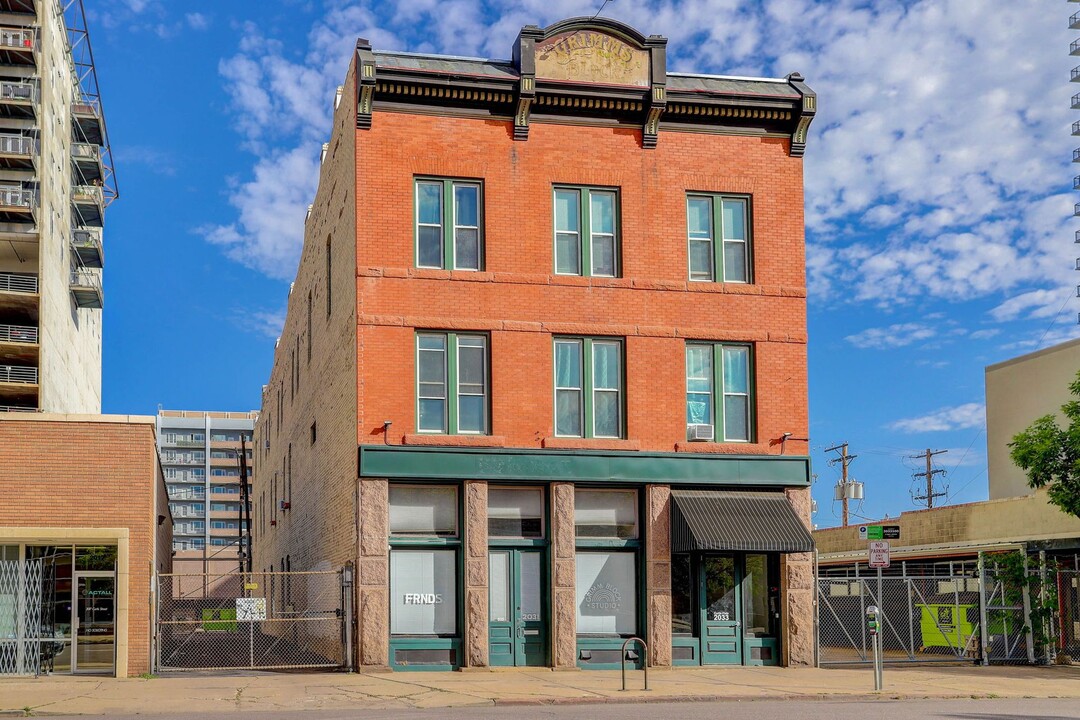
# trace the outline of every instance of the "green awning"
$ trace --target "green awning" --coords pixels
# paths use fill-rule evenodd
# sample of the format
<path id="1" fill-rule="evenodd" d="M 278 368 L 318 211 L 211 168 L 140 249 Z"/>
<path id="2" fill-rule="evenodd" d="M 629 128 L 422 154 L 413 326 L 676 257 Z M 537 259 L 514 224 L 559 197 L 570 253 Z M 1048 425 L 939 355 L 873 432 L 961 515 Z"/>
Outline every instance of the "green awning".
<path id="1" fill-rule="evenodd" d="M 782 492 L 723 490 L 671 490 L 671 552 L 711 551 L 762 552 L 811 552 L 814 546 L 812 537 Z"/>

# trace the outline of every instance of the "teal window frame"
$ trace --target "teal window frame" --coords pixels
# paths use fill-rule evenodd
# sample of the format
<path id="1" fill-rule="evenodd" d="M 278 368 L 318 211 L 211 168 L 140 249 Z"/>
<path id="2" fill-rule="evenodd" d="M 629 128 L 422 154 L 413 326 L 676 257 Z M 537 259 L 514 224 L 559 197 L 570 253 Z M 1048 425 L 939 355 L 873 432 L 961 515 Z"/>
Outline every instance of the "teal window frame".
<path id="1" fill-rule="evenodd" d="M 475 435 L 489 435 L 491 431 L 490 394 L 490 340 L 488 335 L 483 333 L 462 333 L 424 330 L 416 332 L 415 348 L 416 382 L 416 430 L 418 434 Z M 443 399 L 444 404 L 442 424 L 439 430 L 421 427 L 421 402 L 426 399 L 440 399 L 435 396 L 424 396 L 422 386 L 436 384 L 421 381 L 421 352 L 436 352 L 432 349 L 421 348 L 421 338 L 443 338 Z M 463 392 L 462 385 L 473 386 L 477 383 L 462 383 L 460 375 L 460 349 L 462 340 L 469 342 L 481 341 L 483 350 L 483 382 L 482 393 Z M 461 428 L 460 402 L 462 395 L 472 397 L 481 397 L 483 419 L 479 430 Z M 474 344 L 463 347 L 476 347 Z"/>
<path id="2" fill-rule="evenodd" d="M 687 342 L 684 350 L 687 384 L 686 410 L 687 432 L 689 436 L 689 426 L 693 424 L 706 424 L 714 427 L 714 439 L 718 442 L 734 442 L 751 443 L 755 442 L 756 391 L 755 384 L 755 356 L 753 344 L 745 343 Z M 725 385 L 724 370 L 724 351 L 738 348 L 746 352 L 746 392 L 729 391 Z M 727 431 L 728 422 L 725 399 L 729 396 L 746 396 L 746 438 L 729 438 Z M 705 348 L 711 350 L 711 368 L 707 378 L 693 378 L 699 380 L 707 379 L 710 383 L 707 391 L 692 389 L 690 376 L 691 366 L 689 356 L 691 348 Z M 705 394 L 709 395 L 711 414 L 709 423 L 690 423 L 690 405 L 691 395 Z"/>
<path id="3" fill-rule="evenodd" d="M 576 496 L 575 501 L 575 546 L 577 554 L 590 553 L 624 553 L 632 555 L 634 571 L 634 596 L 636 607 L 634 632 L 629 634 L 587 633 L 577 632 L 577 653 L 589 649 L 619 649 L 625 638 L 643 633 L 647 625 L 647 596 L 644 577 L 642 504 L 644 494 L 637 488 L 621 486 L 612 487 L 588 484 L 575 485 L 575 496 L 578 490 L 634 492 L 636 520 L 634 536 L 626 538 L 581 536 L 577 534 L 576 511 Z M 579 666 L 600 669 L 614 669 L 619 666 L 610 667 L 604 664 L 578 662 Z"/>
<path id="4" fill-rule="evenodd" d="M 482 271 L 484 267 L 484 244 L 483 183 L 480 179 L 450 178 L 419 176 L 414 178 L 414 265 L 419 268 L 471 271 Z M 421 222 L 420 189 L 422 185 L 440 185 L 439 223 Z M 421 227 L 439 227 L 441 264 L 421 264 Z M 459 225 L 458 201 L 455 190 L 459 187 L 476 188 L 476 225 Z M 457 256 L 457 232 L 459 230 L 476 230 L 476 267 L 459 266 Z M 449 219 L 446 211 L 449 207 L 451 211 Z"/>
<path id="5" fill-rule="evenodd" d="M 626 392 L 625 345 L 622 339 L 609 337 L 557 336 L 553 338 L 553 423 L 555 437 L 622 439 L 626 438 Z M 618 347 L 618 388 L 597 388 L 595 377 L 595 358 L 594 349 L 597 345 Z M 615 435 L 597 434 L 595 425 L 596 419 L 595 408 L 596 392 L 606 393 L 617 392 L 618 431 Z M 581 433 L 576 434 L 559 431 L 559 392 L 577 392 L 580 396 L 579 420 Z M 559 385 L 558 368 L 558 348 L 560 344 L 577 344 L 580 348 L 577 355 L 579 386 Z"/>
<path id="6" fill-rule="evenodd" d="M 621 249 L 620 196 L 618 188 L 607 187 L 564 185 L 554 185 L 552 193 L 553 215 L 553 248 L 554 270 L 556 275 L 594 277 L 621 277 Z M 595 223 L 592 214 L 592 197 L 594 193 L 612 196 L 612 227 L 610 233 L 593 232 Z M 577 205 L 576 230 L 560 229 L 558 197 L 559 193 L 577 193 Z M 593 242 L 604 236 L 611 236 L 612 250 L 612 273 L 595 272 L 593 260 Z M 559 236 L 577 234 L 577 272 L 560 271 Z"/>
<path id="7" fill-rule="evenodd" d="M 686 197 L 687 225 L 688 279 L 693 282 L 725 282 L 745 284 L 753 283 L 751 200 L 750 196 L 715 193 L 689 192 Z M 695 237 L 691 227 L 690 209 L 692 200 L 707 200 L 710 204 L 710 226 L 708 234 L 700 233 Z M 743 244 L 743 277 L 729 279 L 727 271 L 725 249 L 730 244 Z M 710 265 L 708 277 L 703 277 L 694 271 L 694 243 L 707 241 L 710 245 Z M 726 203 L 733 206 L 742 205 L 742 239 L 733 237 L 733 230 L 724 226 L 724 207 Z"/>

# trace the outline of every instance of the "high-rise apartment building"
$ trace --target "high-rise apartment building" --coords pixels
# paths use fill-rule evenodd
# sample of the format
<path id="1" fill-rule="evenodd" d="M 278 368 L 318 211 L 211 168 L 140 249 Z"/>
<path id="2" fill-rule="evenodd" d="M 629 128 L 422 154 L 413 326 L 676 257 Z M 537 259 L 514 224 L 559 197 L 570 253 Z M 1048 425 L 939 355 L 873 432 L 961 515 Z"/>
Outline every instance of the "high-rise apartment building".
<path id="1" fill-rule="evenodd" d="M 237 570 L 244 543 L 245 521 L 242 502 L 240 453 L 242 445 L 247 448 L 246 467 L 251 474 L 251 439 L 257 412 L 216 412 L 160 410 L 157 416 L 157 442 L 173 520 L 173 570 L 178 573 L 228 572 Z"/>
<path id="2" fill-rule="evenodd" d="M 356 667 L 406 670 L 498 666 L 617 668 L 622 660 L 640 663 L 647 653 L 627 641 L 645 638 L 651 665 L 812 663 L 814 640 L 807 406 L 807 346 L 802 157 L 817 98 L 801 77 L 751 78 L 668 72 L 665 39 L 604 18 L 573 18 L 545 28 L 524 26 L 507 61 L 379 51 L 360 39 L 335 111 L 294 287 L 255 434 L 254 570 L 355 568 Z M 268 614 L 290 617 L 290 586 L 280 582 L 267 597 Z"/>
<path id="3" fill-rule="evenodd" d="M 81 0 L 0 0 L 0 411 L 40 411 L 62 413 L 98 413 L 101 405 L 102 283 L 102 231 L 105 207 L 118 195 L 111 168 L 110 151 Z"/>

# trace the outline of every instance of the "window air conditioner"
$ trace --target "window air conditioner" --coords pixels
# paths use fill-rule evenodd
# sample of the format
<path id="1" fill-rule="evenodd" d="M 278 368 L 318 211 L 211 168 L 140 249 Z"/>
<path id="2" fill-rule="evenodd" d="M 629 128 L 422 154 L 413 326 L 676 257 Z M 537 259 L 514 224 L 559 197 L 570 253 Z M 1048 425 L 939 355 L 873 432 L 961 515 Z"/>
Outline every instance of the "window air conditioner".
<path id="1" fill-rule="evenodd" d="M 713 426 L 704 424 L 692 424 L 688 426 L 688 439 L 691 441 L 712 441 L 714 438 L 714 431 Z"/>

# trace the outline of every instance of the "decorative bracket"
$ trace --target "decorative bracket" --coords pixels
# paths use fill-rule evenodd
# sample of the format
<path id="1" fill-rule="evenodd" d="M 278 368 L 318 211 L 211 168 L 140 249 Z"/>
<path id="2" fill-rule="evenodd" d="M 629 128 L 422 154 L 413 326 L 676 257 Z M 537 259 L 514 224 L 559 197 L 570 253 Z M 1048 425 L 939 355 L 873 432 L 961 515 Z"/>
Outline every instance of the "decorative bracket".
<path id="1" fill-rule="evenodd" d="M 666 93 L 666 38 L 656 35 L 650 35 L 645 42 L 645 46 L 650 52 L 650 92 L 646 105 L 647 110 L 643 128 L 642 145 L 644 149 L 653 149 L 657 145 L 660 120 L 667 104 Z"/>
<path id="2" fill-rule="evenodd" d="M 790 84 L 801 96 L 801 107 L 796 116 L 797 121 L 791 136 L 791 145 L 790 154 L 794 157 L 803 157 L 805 152 L 808 130 L 811 123 L 816 113 L 816 93 L 804 83 L 805 78 L 799 72 L 793 72 L 786 77 Z"/>
<path id="3" fill-rule="evenodd" d="M 372 122 L 373 97 L 376 85 L 376 66 L 374 54 L 371 45 L 366 39 L 360 38 L 356 44 L 356 58 L 357 62 L 356 79 L 357 90 L 356 125 L 357 129 L 370 129 Z"/>
<path id="4" fill-rule="evenodd" d="M 522 28 L 514 48 L 514 60 L 519 72 L 519 79 L 513 130 L 513 140 L 524 141 L 528 139 L 531 109 L 536 97 L 535 60 L 535 41 L 543 37 L 543 30 L 537 26 L 531 25 Z"/>

